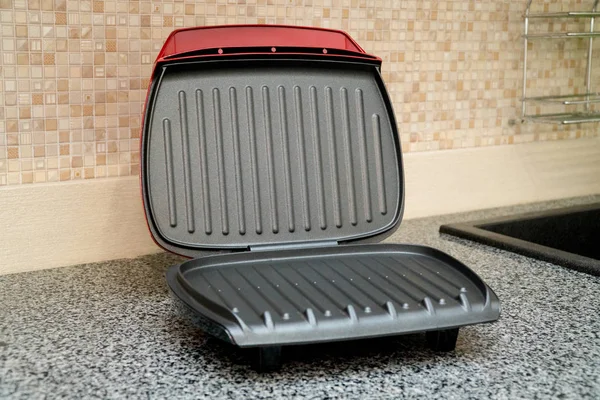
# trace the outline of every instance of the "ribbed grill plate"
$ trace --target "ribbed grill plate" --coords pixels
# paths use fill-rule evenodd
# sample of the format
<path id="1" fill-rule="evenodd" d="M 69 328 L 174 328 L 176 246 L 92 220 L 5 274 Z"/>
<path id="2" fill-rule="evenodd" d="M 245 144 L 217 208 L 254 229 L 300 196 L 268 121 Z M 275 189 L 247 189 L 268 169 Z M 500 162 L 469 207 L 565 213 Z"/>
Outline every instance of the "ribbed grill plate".
<path id="1" fill-rule="evenodd" d="M 396 334 L 450 327 L 494 320 L 498 315 L 497 298 L 477 276 L 456 260 L 436 250 L 417 246 L 389 245 L 364 245 L 317 249 L 309 252 L 298 250 L 250 253 L 210 257 L 190 261 L 169 271 L 169 284 L 176 294 L 193 309 L 219 325 L 224 326 L 237 344 L 243 346 L 267 344 L 308 342 Z"/>
<path id="2" fill-rule="evenodd" d="M 165 67 L 154 91 L 150 107 L 144 177 L 146 182 L 150 218 L 162 238 L 171 244 L 191 248 L 205 247 L 218 248 L 244 247 L 264 244 L 340 240 L 370 236 L 387 230 L 398 220 L 402 195 L 398 146 L 388 108 L 381 93 L 378 74 L 374 69 L 336 68 L 334 63 L 327 66 L 303 66 L 191 68 Z"/>

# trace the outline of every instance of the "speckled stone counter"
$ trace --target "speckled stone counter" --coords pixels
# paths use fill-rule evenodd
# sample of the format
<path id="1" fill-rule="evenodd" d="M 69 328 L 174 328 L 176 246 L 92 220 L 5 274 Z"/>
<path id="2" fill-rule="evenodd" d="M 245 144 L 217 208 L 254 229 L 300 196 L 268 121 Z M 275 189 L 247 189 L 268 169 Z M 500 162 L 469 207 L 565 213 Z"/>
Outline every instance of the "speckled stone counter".
<path id="1" fill-rule="evenodd" d="M 366 341 L 286 348 L 284 367 L 279 373 L 260 375 L 248 368 L 244 352 L 208 337 L 177 314 L 167 290 L 164 275 L 167 267 L 182 260 L 175 256 L 162 254 L 140 258 L 4 276 L 0 276 L 0 398 L 238 398 L 242 399 L 265 398 L 426 398 L 463 399 L 600 398 L 600 278 L 447 236 L 439 236 L 438 229 L 440 224 L 599 201 L 599 196 L 407 221 L 389 241 L 429 245 L 447 252 L 470 266 L 495 290 L 502 303 L 502 317 L 497 323 L 462 328 L 455 353 L 437 354 L 426 348 L 423 334 Z"/>

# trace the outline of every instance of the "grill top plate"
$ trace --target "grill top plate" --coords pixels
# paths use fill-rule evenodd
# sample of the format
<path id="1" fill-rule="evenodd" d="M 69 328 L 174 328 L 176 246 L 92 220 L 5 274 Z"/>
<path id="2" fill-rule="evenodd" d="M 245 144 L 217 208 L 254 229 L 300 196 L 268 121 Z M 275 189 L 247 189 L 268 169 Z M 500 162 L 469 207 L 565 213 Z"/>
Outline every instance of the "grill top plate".
<path id="1" fill-rule="evenodd" d="M 158 80 L 149 104 L 142 177 L 145 183 L 148 220 L 158 237 L 177 248 L 192 249 L 244 248 L 260 245 L 352 240 L 371 236 L 390 230 L 399 222 L 402 208 L 402 180 L 398 139 L 385 90 L 375 67 L 358 65 L 350 68 L 347 63 L 312 63 L 305 65 L 278 60 L 278 66 L 260 64 L 241 67 L 227 63 L 218 67 L 166 66 Z"/>

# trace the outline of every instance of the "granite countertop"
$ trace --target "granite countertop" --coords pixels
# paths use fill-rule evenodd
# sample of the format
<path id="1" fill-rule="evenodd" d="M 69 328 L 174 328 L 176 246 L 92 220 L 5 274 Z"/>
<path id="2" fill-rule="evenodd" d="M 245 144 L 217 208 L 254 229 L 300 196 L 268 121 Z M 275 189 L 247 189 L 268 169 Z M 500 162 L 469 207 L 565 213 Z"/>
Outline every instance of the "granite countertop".
<path id="1" fill-rule="evenodd" d="M 492 287 L 502 302 L 502 315 L 497 323 L 462 328 L 455 353 L 441 354 L 427 350 L 423 334 L 366 341 L 286 348 L 284 365 L 280 372 L 260 375 L 249 368 L 243 352 L 206 335 L 178 314 L 169 295 L 164 277 L 167 267 L 182 260 L 176 256 L 164 254 L 13 275 L 0 276 L 0 398 L 167 398 L 347 398 L 528 398 L 600 398 L 600 278 L 463 240 L 438 235 L 439 224 L 443 224 L 599 201 L 600 195 L 582 198 L 406 221 L 388 242 L 425 244 L 443 250 L 470 266 Z"/>

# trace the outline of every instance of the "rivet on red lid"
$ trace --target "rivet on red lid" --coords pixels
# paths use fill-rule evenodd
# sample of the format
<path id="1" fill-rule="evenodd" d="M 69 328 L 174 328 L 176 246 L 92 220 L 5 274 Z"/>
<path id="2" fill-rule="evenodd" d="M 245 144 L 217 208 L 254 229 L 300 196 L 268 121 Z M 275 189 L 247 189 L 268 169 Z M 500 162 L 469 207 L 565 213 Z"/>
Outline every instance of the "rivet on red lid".
<path id="1" fill-rule="evenodd" d="M 274 47 L 272 47 L 271 50 L 272 52 L 276 52 L 276 48 Z"/>

